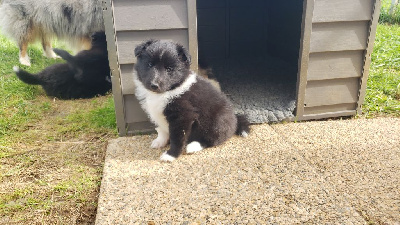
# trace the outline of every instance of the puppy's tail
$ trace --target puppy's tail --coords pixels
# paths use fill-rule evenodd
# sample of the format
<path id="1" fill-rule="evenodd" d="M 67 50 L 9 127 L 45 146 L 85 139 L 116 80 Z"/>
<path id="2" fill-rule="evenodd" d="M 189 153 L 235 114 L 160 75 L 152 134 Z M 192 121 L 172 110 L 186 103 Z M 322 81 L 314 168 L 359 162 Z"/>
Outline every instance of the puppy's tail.
<path id="1" fill-rule="evenodd" d="M 16 66 L 14 66 L 13 69 L 16 74 L 20 80 L 28 84 L 35 85 L 40 85 L 42 84 L 42 80 L 36 75 L 30 73 L 26 71 L 20 69 Z"/>
<path id="2" fill-rule="evenodd" d="M 243 115 L 236 115 L 237 119 L 237 124 L 236 135 L 242 136 L 243 137 L 247 137 L 250 132 L 250 124 L 246 117 Z"/>

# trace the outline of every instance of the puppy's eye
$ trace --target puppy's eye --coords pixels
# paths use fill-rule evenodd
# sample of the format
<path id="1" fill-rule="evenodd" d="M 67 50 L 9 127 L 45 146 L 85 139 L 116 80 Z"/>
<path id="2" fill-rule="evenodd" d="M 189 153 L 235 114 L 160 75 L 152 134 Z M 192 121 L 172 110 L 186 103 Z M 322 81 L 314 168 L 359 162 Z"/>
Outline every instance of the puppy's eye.
<path id="1" fill-rule="evenodd" d="M 153 63 L 150 62 L 147 64 L 148 68 L 149 68 L 153 67 Z"/>
<path id="2" fill-rule="evenodd" d="M 165 68 L 167 72 L 171 72 L 172 71 L 172 67 L 167 67 Z"/>

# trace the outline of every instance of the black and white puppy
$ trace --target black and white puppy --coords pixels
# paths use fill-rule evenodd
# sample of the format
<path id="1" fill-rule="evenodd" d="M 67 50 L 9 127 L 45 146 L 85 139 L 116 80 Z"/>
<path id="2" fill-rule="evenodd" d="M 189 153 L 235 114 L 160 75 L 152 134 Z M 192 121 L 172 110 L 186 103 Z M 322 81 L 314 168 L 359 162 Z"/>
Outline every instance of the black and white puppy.
<path id="1" fill-rule="evenodd" d="M 196 152 L 208 147 L 219 145 L 235 134 L 246 137 L 249 132 L 249 123 L 244 116 L 234 114 L 232 105 L 228 98 L 208 81 L 190 70 L 190 56 L 187 50 L 181 45 L 170 41 L 158 40 L 149 40 L 135 47 L 135 55 L 137 59 L 135 66 L 137 73 L 133 74 L 136 87 L 135 93 L 143 108 L 147 113 L 152 122 L 157 126 L 158 137 L 151 144 L 151 148 L 160 148 L 166 146 L 170 141 L 170 149 L 162 154 L 160 160 L 165 161 L 173 161 L 181 154 L 186 145 L 186 153 Z"/>
<path id="2" fill-rule="evenodd" d="M 56 97 L 62 99 L 68 99 L 89 98 L 105 94 L 111 89 L 110 70 L 108 60 L 106 36 L 104 32 L 97 32 L 92 35 L 92 49 L 80 51 L 77 55 L 73 56 L 61 49 L 53 49 L 58 55 L 64 59 L 68 63 L 60 63 L 49 66 L 42 71 L 36 74 L 32 74 L 26 71 L 22 70 L 15 66 L 14 70 L 19 79 L 27 84 L 36 85 L 41 85 L 48 96 Z"/>

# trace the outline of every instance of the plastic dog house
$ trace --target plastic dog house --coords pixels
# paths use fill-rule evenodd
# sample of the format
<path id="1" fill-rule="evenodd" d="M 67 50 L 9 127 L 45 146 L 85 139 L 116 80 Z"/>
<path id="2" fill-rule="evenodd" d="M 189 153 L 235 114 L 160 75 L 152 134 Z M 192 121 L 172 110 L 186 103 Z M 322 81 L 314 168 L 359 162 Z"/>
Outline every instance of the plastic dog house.
<path id="1" fill-rule="evenodd" d="M 380 0 L 291 0 L 287 1 L 255 0 L 103 0 L 103 10 L 108 46 L 118 130 L 121 136 L 138 132 L 144 132 L 154 129 L 134 96 L 134 84 L 132 79 L 133 67 L 135 62 L 134 47 L 145 39 L 170 39 L 180 43 L 188 48 L 192 56 L 192 69 L 197 71 L 199 58 L 211 66 L 223 90 L 233 101 L 238 111 L 250 116 L 253 123 L 270 122 L 285 120 L 306 120 L 355 115 L 360 112 L 364 99 L 373 46 L 380 9 Z"/>

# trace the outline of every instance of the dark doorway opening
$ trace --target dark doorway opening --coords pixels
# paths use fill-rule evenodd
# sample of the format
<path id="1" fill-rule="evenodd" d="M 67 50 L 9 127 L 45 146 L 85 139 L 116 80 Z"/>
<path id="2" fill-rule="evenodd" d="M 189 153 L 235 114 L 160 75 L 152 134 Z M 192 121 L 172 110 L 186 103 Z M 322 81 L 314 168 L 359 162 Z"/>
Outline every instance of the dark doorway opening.
<path id="1" fill-rule="evenodd" d="M 275 122 L 293 118 L 296 104 L 296 89 L 303 8 L 303 0 L 276 1 L 270 0 L 197 0 L 199 62 L 212 68 L 215 76 L 220 83 L 222 90 L 231 98 L 237 112 L 246 114 L 252 123 Z"/>

